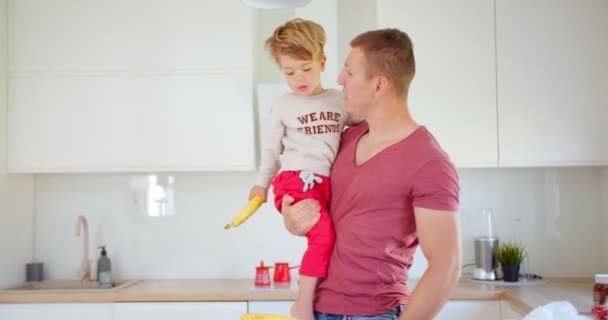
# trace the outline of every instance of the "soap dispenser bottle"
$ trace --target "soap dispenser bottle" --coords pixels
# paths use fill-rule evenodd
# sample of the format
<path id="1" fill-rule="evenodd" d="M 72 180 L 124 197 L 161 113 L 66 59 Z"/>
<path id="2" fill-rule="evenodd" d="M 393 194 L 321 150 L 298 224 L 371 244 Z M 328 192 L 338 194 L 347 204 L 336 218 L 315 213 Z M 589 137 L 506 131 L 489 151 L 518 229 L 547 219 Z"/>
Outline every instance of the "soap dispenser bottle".
<path id="1" fill-rule="evenodd" d="M 101 256 L 98 260 L 97 265 L 97 272 L 98 272 L 97 276 L 99 284 L 99 288 L 108 289 L 112 288 L 113 280 L 112 282 L 111 264 L 111 260 L 107 256 L 107 254 L 105 246 L 100 246 L 101 252 Z"/>

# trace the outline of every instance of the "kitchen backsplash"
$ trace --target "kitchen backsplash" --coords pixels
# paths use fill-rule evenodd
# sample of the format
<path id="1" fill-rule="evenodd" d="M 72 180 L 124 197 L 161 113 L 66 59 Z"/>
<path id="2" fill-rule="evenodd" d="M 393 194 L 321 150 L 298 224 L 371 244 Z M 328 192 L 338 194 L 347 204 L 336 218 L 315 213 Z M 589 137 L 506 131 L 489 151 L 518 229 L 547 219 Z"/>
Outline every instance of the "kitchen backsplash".
<path id="1" fill-rule="evenodd" d="M 95 262 L 98 256 L 97 246 L 106 244 L 117 278 L 220 278 L 227 277 L 250 278 L 254 276 L 256 266 L 262 259 L 268 264 L 280 261 L 298 264 L 305 245 L 305 239 L 292 236 L 284 229 L 281 217 L 270 204 L 266 204 L 244 226 L 226 231 L 222 228 L 244 204 L 255 175 L 251 173 L 174 174 L 174 216 L 148 217 L 134 204 L 131 175 L 41 175 L 35 177 L 34 208 L 34 260 L 43 261 L 48 278 L 75 278 L 82 258 L 82 238 L 74 236 L 76 217 L 81 214 L 87 217 L 90 230 L 91 259 Z M 486 223 L 479 212 L 480 208 L 494 208 L 494 233 L 502 240 L 515 240 L 524 242 L 529 252 L 528 271 L 546 276 L 589 276 L 599 272 L 608 272 L 608 255 L 606 251 L 608 222 L 608 169 L 584 168 L 540 169 L 464 169 L 459 171 L 461 182 L 461 216 L 464 262 L 473 262 L 473 238 L 486 232 Z M 419 252 L 412 270 L 412 277 L 419 277 L 427 264 Z"/>

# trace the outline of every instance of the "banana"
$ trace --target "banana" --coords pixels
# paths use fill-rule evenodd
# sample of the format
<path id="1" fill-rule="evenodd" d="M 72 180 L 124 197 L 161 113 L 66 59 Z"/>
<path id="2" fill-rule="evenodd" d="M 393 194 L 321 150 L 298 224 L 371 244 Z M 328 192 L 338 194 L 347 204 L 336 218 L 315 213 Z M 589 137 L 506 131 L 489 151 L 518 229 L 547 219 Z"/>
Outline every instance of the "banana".
<path id="1" fill-rule="evenodd" d="M 241 316 L 239 320 L 295 320 L 297 319 L 291 317 L 283 316 L 268 314 L 260 314 L 253 313 L 251 314 L 246 314 Z"/>
<path id="2" fill-rule="evenodd" d="M 227 229 L 238 226 L 245 222 L 249 217 L 253 215 L 262 204 L 264 200 L 260 196 L 256 196 L 250 200 L 246 206 L 240 210 L 230 223 L 225 226 L 224 229 Z"/>

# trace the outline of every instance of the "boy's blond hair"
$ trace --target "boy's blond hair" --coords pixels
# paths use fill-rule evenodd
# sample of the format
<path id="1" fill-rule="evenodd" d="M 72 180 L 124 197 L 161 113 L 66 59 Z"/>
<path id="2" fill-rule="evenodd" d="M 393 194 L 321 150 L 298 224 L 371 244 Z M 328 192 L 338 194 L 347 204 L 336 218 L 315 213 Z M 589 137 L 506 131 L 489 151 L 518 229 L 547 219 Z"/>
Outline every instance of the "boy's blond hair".
<path id="1" fill-rule="evenodd" d="M 396 93 L 400 95 L 407 95 L 412 80 L 415 74 L 415 61 L 412 41 L 406 33 L 397 29 L 382 29 L 363 33 L 354 38 L 350 43 L 351 47 L 356 48 L 360 48 L 364 52 L 366 60 L 366 73 L 369 78 L 380 74 L 385 76 L 392 82 Z"/>
<path id="2" fill-rule="evenodd" d="M 326 40 L 325 31 L 320 25 L 312 21 L 297 18 L 288 21 L 274 30 L 273 35 L 268 38 L 265 42 L 265 47 L 277 64 L 280 63 L 279 58 L 280 55 L 286 55 L 292 58 L 300 60 L 307 60 L 320 61 L 324 55 L 324 47 Z"/>

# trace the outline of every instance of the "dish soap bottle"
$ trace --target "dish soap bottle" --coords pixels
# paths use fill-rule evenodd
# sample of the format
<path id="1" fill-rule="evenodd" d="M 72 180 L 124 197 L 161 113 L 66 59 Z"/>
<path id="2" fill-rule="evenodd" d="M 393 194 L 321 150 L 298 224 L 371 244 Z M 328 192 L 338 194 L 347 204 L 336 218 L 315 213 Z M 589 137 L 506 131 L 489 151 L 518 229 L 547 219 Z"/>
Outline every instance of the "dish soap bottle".
<path id="1" fill-rule="evenodd" d="M 108 289 L 112 288 L 113 280 L 112 282 L 111 265 L 111 260 L 107 256 L 107 254 L 105 246 L 100 246 L 101 252 L 101 256 L 98 260 L 97 265 L 99 288 Z"/>

